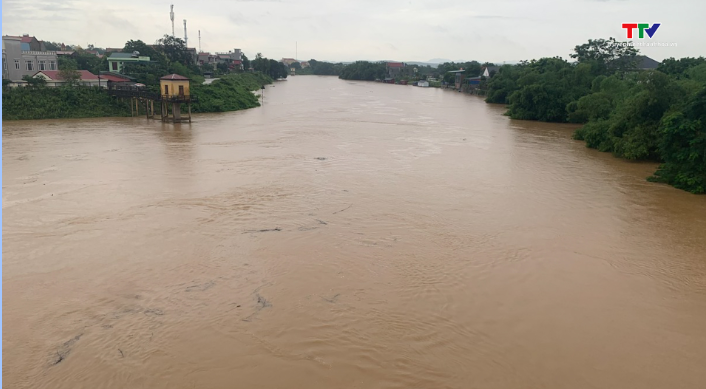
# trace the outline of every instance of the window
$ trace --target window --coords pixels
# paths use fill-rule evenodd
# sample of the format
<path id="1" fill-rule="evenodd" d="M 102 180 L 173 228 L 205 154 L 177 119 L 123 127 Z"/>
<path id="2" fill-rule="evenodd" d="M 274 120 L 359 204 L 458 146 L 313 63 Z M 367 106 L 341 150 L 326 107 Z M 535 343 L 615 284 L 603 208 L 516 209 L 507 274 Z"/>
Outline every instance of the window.
<path id="1" fill-rule="evenodd" d="M 49 65 L 49 70 L 56 70 L 56 62 L 52 60 L 50 60 Z"/>
<path id="2" fill-rule="evenodd" d="M 117 71 L 117 62 L 111 62 L 111 69 L 115 71 Z"/>
<path id="3" fill-rule="evenodd" d="M 181 85 L 179 87 L 179 96 L 183 97 L 184 95 L 184 87 L 185 86 Z"/>
<path id="4" fill-rule="evenodd" d="M 34 61 L 28 60 L 26 62 L 26 70 L 31 71 L 34 69 L 33 62 Z"/>
<path id="5" fill-rule="evenodd" d="M 44 60 L 40 60 L 38 61 L 39 65 L 39 69 L 40 71 L 47 70 L 46 67 L 46 61 Z"/>
<path id="6" fill-rule="evenodd" d="M 165 95 L 168 95 L 169 93 L 169 86 L 167 85 L 165 85 Z"/>
<path id="7" fill-rule="evenodd" d="M 6 60 L 4 58 L 3 60 L 3 70 L 7 70 L 8 69 Z"/>
<path id="8" fill-rule="evenodd" d="M 16 59 L 14 60 L 15 64 L 15 68 L 19 70 L 20 68 L 20 61 Z"/>

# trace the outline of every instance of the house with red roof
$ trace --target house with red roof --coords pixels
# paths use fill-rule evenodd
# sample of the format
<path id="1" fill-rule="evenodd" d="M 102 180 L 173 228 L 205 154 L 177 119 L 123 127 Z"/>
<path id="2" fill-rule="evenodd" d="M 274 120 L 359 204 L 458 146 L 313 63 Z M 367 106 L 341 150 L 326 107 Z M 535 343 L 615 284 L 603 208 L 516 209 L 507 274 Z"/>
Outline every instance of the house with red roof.
<path id="1" fill-rule="evenodd" d="M 46 86 L 51 87 L 56 87 L 65 85 L 67 81 L 61 76 L 61 71 L 55 70 L 43 70 L 45 71 L 40 71 L 34 74 L 33 78 L 43 78 L 46 82 Z M 86 86 L 107 87 L 107 80 L 101 78 L 87 70 L 76 70 L 80 77 L 77 81 L 78 85 Z"/>
<path id="2" fill-rule="evenodd" d="M 386 65 L 386 72 L 389 78 L 396 78 L 403 74 L 405 70 L 405 64 L 402 62 L 387 62 Z"/>

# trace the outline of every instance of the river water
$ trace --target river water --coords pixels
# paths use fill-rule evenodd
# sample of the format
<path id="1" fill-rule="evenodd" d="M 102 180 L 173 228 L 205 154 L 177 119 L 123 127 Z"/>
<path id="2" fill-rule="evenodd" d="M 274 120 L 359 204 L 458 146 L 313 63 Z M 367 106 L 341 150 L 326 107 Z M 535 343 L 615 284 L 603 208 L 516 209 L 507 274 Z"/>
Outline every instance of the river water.
<path id="1" fill-rule="evenodd" d="M 9 388 L 540 388 L 702 388 L 706 378 L 706 198 L 645 181 L 656 165 L 631 163 L 587 148 L 571 138 L 572 126 L 509 120 L 500 106 L 487 105 L 477 97 L 436 89 L 339 80 L 331 77 L 297 76 L 266 89 L 264 106 L 245 111 L 197 116 L 192 124 L 173 125 L 137 118 L 3 122 L 3 384 Z"/>

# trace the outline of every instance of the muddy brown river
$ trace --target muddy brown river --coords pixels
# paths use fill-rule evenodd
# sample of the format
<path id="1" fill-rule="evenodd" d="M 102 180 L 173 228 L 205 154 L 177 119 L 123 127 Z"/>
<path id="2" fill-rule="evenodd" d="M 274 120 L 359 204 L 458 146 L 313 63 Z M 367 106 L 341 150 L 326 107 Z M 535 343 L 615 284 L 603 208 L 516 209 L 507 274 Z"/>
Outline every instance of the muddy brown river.
<path id="1" fill-rule="evenodd" d="M 323 388 L 620 388 L 703 388 L 706 381 L 706 198 L 645 181 L 656 165 L 632 163 L 589 149 L 571 138 L 573 126 L 509 120 L 500 106 L 487 105 L 477 97 L 436 89 L 347 81 L 329 77 L 297 76 L 266 89 L 264 106 L 245 111 L 197 116 L 192 124 L 171 125 L 139 118 L 3 122 L 3 266 L 3 383 L 6 388 L 59 389 L 94 388 Z"/>

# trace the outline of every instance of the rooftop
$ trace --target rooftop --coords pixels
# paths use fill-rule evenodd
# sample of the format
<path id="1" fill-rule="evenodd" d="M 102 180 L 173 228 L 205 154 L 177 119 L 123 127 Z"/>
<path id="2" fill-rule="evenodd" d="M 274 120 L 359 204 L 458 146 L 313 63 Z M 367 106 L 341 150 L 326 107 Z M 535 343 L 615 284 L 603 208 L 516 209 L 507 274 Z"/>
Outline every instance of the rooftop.
<path id="1" fill-rule="evenodd" d="M 132 53 L 114 52 L 112 52 L 109 57 L 110 58 L 133 58 L 133 57 Z"/>
<path id="2" fill-rule="evenodd" d="M 103 80 L 111 81 L 116 82 L 129 82 L 132 81 L 128 78 L 123 76 L 119 76 L 114 74 L 100 74 L 100 78 Z"/>
<path id="3" fill-rule="evenodd" d="M 160 80 L 189 80 L 188 78 L 177 74 L 169 74 L 171 75 L 167 75 L 160 78 Z"/>
<path id="4" fill-rule="evenodd" d="M 35 76 L 40 73 L 41 73 L 53 80 L 60 80 L 64 79 L 60 75 L 60 71 L 56 70 L 46 70 L 35 73 Z M 86 70 L 77 70 L 81 77 L 79 78 L 82 80 L 98 80 L 98 76 Z"/>

